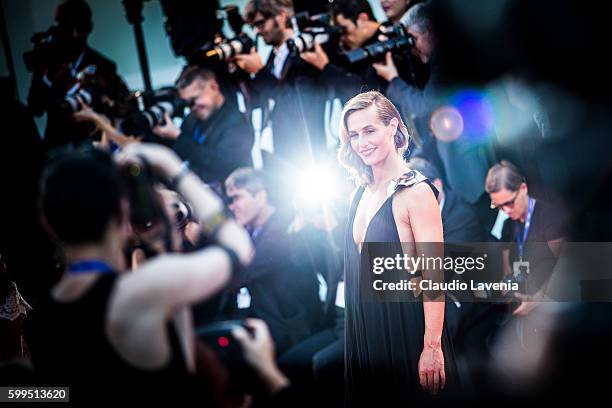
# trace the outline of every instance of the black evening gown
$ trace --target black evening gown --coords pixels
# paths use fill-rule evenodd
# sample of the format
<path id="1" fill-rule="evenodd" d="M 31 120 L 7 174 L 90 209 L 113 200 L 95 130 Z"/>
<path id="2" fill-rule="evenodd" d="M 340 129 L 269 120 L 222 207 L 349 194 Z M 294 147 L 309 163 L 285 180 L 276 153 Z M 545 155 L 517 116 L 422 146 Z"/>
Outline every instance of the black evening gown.
<path id="1" fill-rule="evenodd" d="M 397 403 L 426 402 L 433 402 L 448 398 L 452 391 L 456 389 L 456 369 L 450 339 L 445 329 L 442 338 L 445 361 L 446 385 L 445 390 L 436 397 L 430 397 L 423 391 L 419 381 L 418 364 L 423 349 L 424 321 L 423 305 L 421 301 L 387 302 L 370 302 L 362 300 L 360 285 L 368 284 L 360 275 L 360 254 L 353 238 L 353 223 L 357 207 L 365 188 L 361 187 L 356 194 L 351 207 L 346 230 L 345 249 L 345 310 L 346 314 L 345 349 L 345 378 L 346 382 L 345 399 L 347 407 L 363 406 L 385 402 Z M 366 232 L 364 242 L 385 242 L 387 250 L 396 253 L 402 253 L 399 236 L 392 211 L 392 198 L 402 187 L 400 186 L 384 203 L 371 220 Z M 435 187 L 426 179 L 422 182 L 427 182 L 437 194 Z"/>

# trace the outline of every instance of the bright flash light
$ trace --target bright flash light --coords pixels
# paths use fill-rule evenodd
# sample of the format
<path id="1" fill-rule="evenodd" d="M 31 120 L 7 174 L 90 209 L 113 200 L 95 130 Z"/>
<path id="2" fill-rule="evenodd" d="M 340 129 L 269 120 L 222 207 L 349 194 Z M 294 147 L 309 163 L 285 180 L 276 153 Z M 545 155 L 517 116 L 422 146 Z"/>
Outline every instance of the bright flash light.
<path id="1" fill-rule="evenodd" d="M 438 109 L 431 115 L 430 126 L 432 131 L 436 138 L 445 142 L 450 142 L 458 139 L 462 134 L 464 127 L 463 118 L 460 112 L 455 107 L 446 106 Z"/>
<path id="2" fill-rule="evenodd" d="M 335 184 L 335 176 L 331 170 L 321 167 L 317 167 L 304 171 L 298 178 L 296 186 L 296 205 L 300 207 L 326 206 L 332 202 L 333 196 L 337 190 Z"/>

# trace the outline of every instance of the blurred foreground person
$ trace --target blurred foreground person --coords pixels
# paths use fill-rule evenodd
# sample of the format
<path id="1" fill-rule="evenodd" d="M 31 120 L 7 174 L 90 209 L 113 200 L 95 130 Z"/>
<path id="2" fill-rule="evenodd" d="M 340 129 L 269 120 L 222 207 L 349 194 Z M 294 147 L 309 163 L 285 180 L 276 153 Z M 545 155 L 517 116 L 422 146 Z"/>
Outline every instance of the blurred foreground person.
<path id="1" fill-rule="evenodd" d="M 129 212 L 141 210 L 130 206 L 120 169 L 107 154 L 100 151 L 77 152 L 62 157 L 48 166 L 42 182 L 40 201 L 41 217 L 46 230 L 61 246 L 65 254 L 66 270 L 45 301 L 35 310 L 30 343 L 35 370 L 45 384 L 70 385 L 70 401 L 83 401 L 88 398 L 128 398 L 135 401 L 171 398 L 188 399 L 197 388 L 201 400 L 212 399 L 208 389 L 196 377 L 196 344 L 192 327 L 176 327 L 171 318 L 178 312 L 194 303 L 210 297 L 226 285 L 240 266 L 248 264 L 252 255 L 252 248 L 246 232 L 232 221 L 225 219 L 221 200 L 181 163 L 177 156 L 165 147 L 145 144 L 133 144 L 123 150 L 120 160 L 134 174 L 144 170 L 144 162 L 149 163 L 153 171 L 162 177 L 170 178 L 178 190 L 192 203 L 196 216 L 211 235 L 214 245 L 190 254 L 168 254 L 159 256 L 143 264 L 131 273 L 127 273 L 123 251 L 128 237 Z M 105 376 L 104 385 L 111 392 L 101 395 L 98 379 Z"/>

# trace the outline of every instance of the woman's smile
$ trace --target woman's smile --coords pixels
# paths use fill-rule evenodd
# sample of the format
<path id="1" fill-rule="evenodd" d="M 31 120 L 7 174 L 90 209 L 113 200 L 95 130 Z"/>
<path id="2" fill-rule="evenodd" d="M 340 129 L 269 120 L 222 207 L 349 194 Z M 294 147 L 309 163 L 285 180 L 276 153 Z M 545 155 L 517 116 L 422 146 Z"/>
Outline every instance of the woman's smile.
<path id="1" fill-rule="evenodd" d="M 369 148 L 361 149 L 359 152 L 360 156 L 361 156 L 364 158 L 366 158 L 372 155 L 373 153 L 377 148 L 375 147 L 367 147 Z"/>

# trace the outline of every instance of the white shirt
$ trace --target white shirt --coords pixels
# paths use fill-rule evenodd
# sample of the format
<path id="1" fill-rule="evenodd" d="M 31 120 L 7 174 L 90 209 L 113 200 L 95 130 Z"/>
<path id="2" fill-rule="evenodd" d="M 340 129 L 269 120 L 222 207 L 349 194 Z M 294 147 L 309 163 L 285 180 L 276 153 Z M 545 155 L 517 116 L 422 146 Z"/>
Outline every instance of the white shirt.
<path id="1" fill-rule="evenodd" d="M 274 76 L 278 79 L 280 79 L 285 62 L 289 54 L 289 49 L 285 41 L 278 49 L 274 58 L 273 63 L 272 72 Z"/>

